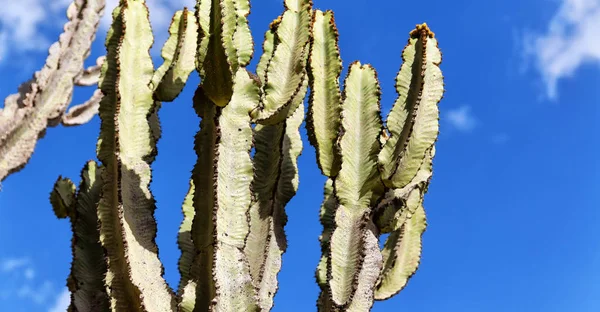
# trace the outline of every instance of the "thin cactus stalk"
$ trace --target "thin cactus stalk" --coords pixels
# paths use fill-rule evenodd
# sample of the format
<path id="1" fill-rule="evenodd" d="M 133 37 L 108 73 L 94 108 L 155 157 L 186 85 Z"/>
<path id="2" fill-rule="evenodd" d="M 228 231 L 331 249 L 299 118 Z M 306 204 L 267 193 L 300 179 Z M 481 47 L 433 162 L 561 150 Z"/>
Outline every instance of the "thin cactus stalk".
<path id="1" fill-rule="evenodd" d="M 230 311 L 271 311 L 278 288 L 277 277 L 287 245 L 284 229 L 287 221 L 286 206 L 300 186 L 297 161 L 303 147 L 299 129 L 305 116 L 304 99 L 311 88 L 307 122 L 310 143 L 316 147 L 318 166 L 327 178 L 320 218 L 324 228 L 320 241 L 323 254 L 316 273 L 321 292 L 317 305 L 320 311 L 370 311 L 374 300 L 385 300 L 400 291 L 418 267 L 421 249 L 421 235 L 426 227 L 423 200 L 431 175 L 437 129 L 437 106 L 444 90 L 439 65 L 441 58 L 436 39 L 425 23 L 414 30 L 403 53 L 404 62 L 397 79 L 398 99 L 384 125 L 380 112 L 380 89 L 375 68 L 357 62 L 351 63 L 342 93 L 339 81 L 342 65 L 333 13 L 313 10 L 311 0 L 284 0 L 284 12 L 272 22 L 265 36 L 262 55 L 254 74 L 247 69 L 254 52 L 249 26 L 250 0 L 198 0 L 195 13 L 185 8 L 175 13 L 169 31 L 169 37 L 162 50 L 163 64 L 156 69 L 148 52 L 154 41 L 145 0 L 122 0 L 112 13 L 113 21 L 106 38 L 107 53 L 99 76 L 101 125 L 97 153 L 101 165 L 89 162 L 82 173 L 82 183 L 77 194 L 73 182 L 59 177 L 50 198 L 58 218 L 70 217 L 73 227 L 73 266 L 68 282 L 72 295 L 71 311 L 157 312 Z M 162 102 L 176 99 L 194 70 L 202 77 L 191 102 L 201 121 L 194 141 L 197 158 L 182 207 L 183 219 L 177 238 L 181 256 L 178 264 L 181 277 L 177 290 L 172 290 L 164 279 L 156 241 L 155 201 L 149 187 L 161 129 L 158 115 Z M 382 251 L 379 246 L 380 234 L 390 233 Z M 92 263 L 98 264 L 90 275 L 81 274 Z M 86 243 L 93 248 L 78 248 Z"/>
<path id="2" fill-rule="evenodd" d="M 311 144 L 315 146 L 319 168 L 328 178 L 325 187 L 325 196 L 321 210 L 322 235 L 321 240 L 323 254 L 316 273 L 317 282 L 322 290 L 316 305 L 320 311 L 368 311 L 375 300 L 385 300 L 400 292 L 418 268 L 421 251 L 421 236 L 426 226 L 423 199 L 431 177 L 434 146 L 438 133 L 438 104 L 443 94 L 443 78 L 439 67 L 441 56 L 435 37 L 426 24 L 418 25 L 410 34 L 409 41 L 402 54 L 403 63 L 396 80 L 396 88 L 399 95 L 387 119 L 384 128 L 380 115 L 380 88 L 374 68 L 356 62 L 351 64 L 342 95 L 339 88 L 339 78 L 342 66 L 338 44 L 338 35 L 332 12 L 315 11 L 309 69 L 311 92 L 307 126 Z M 381 234 L 389 234 L 382 251 L 377 243 Z"/>
<path id="3" fill-rule="evenodd" d="M 96 65 L 85 69 L 82 62 L 87 58 L 105 7 L 105 0 L 74 0 L 67 9 L 68 22 L 64 26 L 64 31 L 57 42 L 52 45 L 49 50 L 49 55 L 43 68 L 35 73 L 33 78 L 20 86 L 18 93 L 10 95 L 6 98 L 4 108 L 0 110 L 0 183 L 9 175 L 22 169 L 28 162 L 34 150 L 38 139 L 44 135 L 46 128 L 56 126 L 61 123 L 66 126 L 74 126 L 88 122 L 97 112 L 99 103 L 102 97 L 100 92 L 96 91 L 88 101 L 76 106 L 65 112 L 71 101 L 74 86 L 89 86 L 97 84 L 103 57 L 99 58 Z"/>

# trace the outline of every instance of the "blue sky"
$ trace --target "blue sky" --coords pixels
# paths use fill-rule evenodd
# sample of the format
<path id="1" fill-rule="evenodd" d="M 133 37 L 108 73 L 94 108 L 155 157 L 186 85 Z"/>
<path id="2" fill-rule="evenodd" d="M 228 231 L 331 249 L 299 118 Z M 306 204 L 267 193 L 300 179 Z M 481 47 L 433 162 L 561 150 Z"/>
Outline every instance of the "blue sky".
<path id="1" fill-rule="evenodd" d="M 434 175 L 425 203 L 429 226 L 425 234 L 421 267 L 404 292 L 390 300 L 376 303 L 372 311 L 549 312 L 600 311 L 600 160 L 597 135 L 600 131 L 600 0 L 458 1 L 378 1 L 356 0 L 336 1 L 314 0 L 316 8 L 335 10 L 345 68 L 354 60 L 373 64 L 378 71 L 383 91 L 382 107 L 385 117 L 395 99 L 394 78 L 401 62 L 400 53 L 414 24 L 426 21 L 435 32 L 444 56 L 442 66 L 447 90 L 441 104 L 441 129 L 434 166 Z M 70 229 L 68 221 L 55 219 L 47 197 L 58 174 L 77 180 L 84 161 L 94 158 L 100 119 L 96 116 L 91 123 L 75 128 L 51 128 L 40 142 L 27 168 L 3 181 L 0 193 L 0 311 L 64 311 L 65 282 L 70 266 Z M 158 242 L 167 280 L 172 286 L 178 282 L 176 235 L 181 219 L 180 208 L 194 161 L 193 138 L 199 124 L 190 102 L 198 78 L 195 73 L 176 102 L 165 104 L 160 113 L 163 129 L 151 187 L 157 200 Z M 316 166 L 314 149 L 307 142 L 304 126 L 302 130 L 305 148 L 300 159 L 300 191 L 287 207 L 289 248 L 284 257 L 274 311 L 314 311 L 318 288 L 313 277 L 320 253 L 318 239 L 321 229 L 318 218 L 324 180 Z M 0 99 L 16 91 L 18 85 L 44 64 L 47 49 L 61 31 L 67 1 L 0 0 Z M 153 50 L 156 66 L 162 64 L 158 54 L 166 35 L 171 13 L 185 5 L 193 8 L 193 0 L 148 0 L 157 41 Z M 270 21 L 282 12 L 282 0 L 253 0 L 250 21 L 258 49 Z M 109 20 L 105 19 L 87 64 L 92 65 L 96 57 L 104 53 L 103 40 Z M 75 91 L 74 105 L 89 98 L 94 88 L 82 88 Z M 116 0 L 108 1 L 111 9 Z"/>

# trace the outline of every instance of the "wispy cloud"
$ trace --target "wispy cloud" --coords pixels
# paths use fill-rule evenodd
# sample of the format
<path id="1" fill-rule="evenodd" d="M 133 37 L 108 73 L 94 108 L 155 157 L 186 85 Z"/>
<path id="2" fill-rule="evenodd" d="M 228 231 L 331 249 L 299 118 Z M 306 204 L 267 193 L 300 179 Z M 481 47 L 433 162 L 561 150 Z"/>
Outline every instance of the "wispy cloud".
<path id="1" fill-rule="evenodd" d="M 37 278 L 34 264 L 30 257 L 12 257 L 0 259 L 0 300 L 24 300 L 32 302 L 38 305 L 48 305 L 55 295 L 56 291 L 51 281 L 40 279 Z"/>
<path id="2" fill-rule="evenodd" d="M 445 118 L 452 126 L 458 130 L 466 132 L 472 130 L 477 124 L 476 118 L 472 115 L 470 106 L 463 105 L 455 109 L 450 110 L 445 114 Z"/>
<path id="3" fill-rule="evenodd" d="M 70 304 L 70 295 L 71 295 L 68 289 L 64 288 L 60 293 L 56 299 L 56 300 L 54 304 L 48 311 L 49 312 L 65 312 L 68 308 Z"/>
<path id="4" fill-rule="evenodd" d="M 2 14 L 0 14 L 0 48 L 0 62 L 6 59 L 10 52 L 14 52 L 18 53 L 27 51 L 40 50 L 44 50 L 49 48 L 50 42 L 41 32 L 42 26 L 57 19 L 49 17 L 65 9 L 64 1 L 58 1 L 50 5 L 51 2 L 40 0 L 21 0 L 19 1 L 3 1 L 2 6 Z M 5 47 L 10 47 L 10 51 Z"/>
<path id="5" fill-rule="evenodd" d="M 37 304 L 43 304 L 47 302 L 51 297 L 54 292 L 53 289 L 52 283 L 48 281 L 44 281 L 41 285 L 34 286 L 30 285 L 24 285 L 19 288 L 16 293 L 19 298 L 33 300 Z"/>
<path id="6" fill-rule="evenodd" d="M 571 77 L 578 68 L 585 64 L 595 64 L 600 65 L 600 42 L 599 38 L 600 28 L 600 0 L 562 0 L 556 13 L 549 22 L 544 33 L 525 36 L 525 47 L 526 55 L 534 58 L 536 68 L 540 72 L 546 87 L 546 94 L 551 100 L 557 97 L 557 82 L 562 78 Z"/>
<path id="7" fill-rule="evenodd" d="M 0 271 L 4 273 L 11 273 L 24 267 L 28 266 L 31 262 L 29 258 L 23 257 L 19 257 L 21 258 L 7 258 L 0 260 Z"/>
<path id="8" fill-rule="evenodd" d="M 2 14 L 0 14 L 0 64 L 10 56 L 33 51 L 46 51 L 57 38 L 51 37 L 45 32 L 49 29 L 62 30 L 62 22 L 66 22 L 66 8 L 73 1 L 69 0 L 55 0 L 51 1 L 39 0 L 20 0 L 18 1 L 2 1 Z M 146 2 L 149 8 L 151 21 L 156 39 L 154 52 L 160 51 L 160 47 L 167 37 L 169 25 L 174 12 L 186 6 L 193 10 L 196 0 L 147 0 Z M 118 0 L 107 0 L 105 13 L 101 21 L 101 39 L 112 22 L 112 10 L 118 5 Z"/>

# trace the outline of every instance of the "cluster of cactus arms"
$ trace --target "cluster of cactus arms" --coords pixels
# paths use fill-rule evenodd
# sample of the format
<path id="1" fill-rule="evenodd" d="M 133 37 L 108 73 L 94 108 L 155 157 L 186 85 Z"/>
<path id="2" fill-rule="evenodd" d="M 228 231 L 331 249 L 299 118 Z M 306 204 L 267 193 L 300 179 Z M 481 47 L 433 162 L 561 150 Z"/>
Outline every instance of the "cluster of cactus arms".
<path id="1" fill-rule="evenodd" d="M 380 88 L 375 70 L 370 66 L 355 62 L 350 65 L 342 94 L 339 81 L 342 65 L 337 42 L 338 36 L 332 12 L 317 12 L 314 18 L 313 35 L 309 66 L 311 94 L 307 124 L 310 141 L 317 151 L 317 161 L 322 172 L 327 178 L 321 210 L 321 221 L 324 229 L 321 240 L 323 254 L 316 273 L 321 292 L 318 305 L 320 311 L 368 311 L 375 300 L 385 300 L 400 292 L 419 265 L 421 250 L 421 236 L 426 226 L 425 214 L 422 203 L 432 174 L 432 161 L 435 151 L 434 146 L 438 133 L 438 104 L 443 95 L 443 78 L 439 67 L 441 56 L 435 37 L 426 24 L 418 25 L 410 34 L 410 39 L 402 54 L 403 64 L 396 78 L 396 87 L 399 95 L 389 114 L 384 128 L 380 112 Z M 389 234 L 381 251 L 378 242 L 381 234 Z"/>
<path id="2" fill-rule="evenodd" d="M 22 169 L 30 159 L 39 137 L 43 136 L 47 127 L 61 124 L 65 126 L 74 126 L 88 122 L 97 113 L 99 101 L 103 98 L 100 90 L 96 90 L 89 100 L 81 104 L 71 107 L 68 112 L 65 112 L 71 101 L 74 86 L 91 86 L 97 84 L 104 57 L 98 58 L 95 66 L 84 68 L 84 61 L 90 53 L 90 48 L 95 36 L 100 19 L 104 12 L 105 0 L 74 0 L 67 9 L 68 22 L 64 26 L 64 31 L 60 36 L 59 40 L 50 47 L 48 57 L 43 68 L 35 73 L 34 77 L 20 86 L 18 93 L 8 96 L 5 100 L 4 108 L 0 110 L 0 182 L 4 180 L 8 175 Z"/>
<path id="3" fill-rule="evenodd" d="M 328 178 L 320 216 L 325 230 L 321 238 L 323 254 L 316 276 L 322 291 L 316 303 L 319 311 L 370 311 L 374 300 L 384 300 L 398 293 L 418 267 L 425 221 L 422 203 L 431 176 L 434 145 L 438 132 L 438 104 L 442 96 L 441 55 L 432 32 L 423 24 L 413 30 L 402 56 L 404 62 L 397 78 L 398 98 L 384 126 L 380 114 L 380 90 L 374 68 L 356 62 L 351 65 L 342 94 L 339 79 L 342 68 L 333 13 L 313 9 L 311 0 L 285 0 L 283 14 L 273 21 L 265 35 L 262 54 L 254 74 L 246 68 L 255 52 L 247 18 L 250 12 L 249 0 L 198 0 L 194 13 L 185 9 L 175 12 L 162 53 L 164 63 L 155 70 L 149 51 L 154 41 L 145 0 L 122 0 L 112 13 L 113 22 L 106 39 L 107 52 L 98 83 L 102 94 L 99 110 L 101 126 L 97 149 L 98 163 L 90 160 L 83 169 L 79 189 L 69 180 L 59 177 L 49 198 L 58 218 L 69 217 L 73 229 L 71 273 L 67 283 L 72 294 L 70 311 L 160 312 L 175 311 L 271 311 L 278 288 L 277 277 L 286 247 L 284 228 L 287 221 L 285 207 L 297 191 L 299 178 L 297 160 L 303 148 L 299 129 L 304 119 L 304 103 L 310 85 L 307 125 L 310 141 L 316 148 L 319 168 Z M 183 219 L 177 239 L 181 253 L 179 268 L 181 279 L 177 290 L 172 290 L 164 279 L 156 241 L 155 201 L 149 187 L 161 129 L 158 114 L 161 104 L 177 98 L 194 69 L 202 79 L 191 101 L 201 121 L 195 139 L 196 163 L 192 171 L 189 191 L 183 202 Z M 379 246 L 379 235 L 390 233 L 382 251 Z"/>

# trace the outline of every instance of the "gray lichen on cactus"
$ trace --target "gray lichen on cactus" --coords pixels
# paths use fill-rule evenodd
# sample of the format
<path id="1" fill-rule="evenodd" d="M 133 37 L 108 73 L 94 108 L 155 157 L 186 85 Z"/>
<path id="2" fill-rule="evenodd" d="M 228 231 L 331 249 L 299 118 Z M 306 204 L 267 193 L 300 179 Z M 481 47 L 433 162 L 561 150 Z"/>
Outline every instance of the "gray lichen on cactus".
<path id="1" fill-rule="evenodd" d="M 155 70 L 149 52 L 153 39 L 145 0 L 122 0 L 113 12 L 113 22 L 106 39 L 107 54 L 99 77 L 101 126 L 97 154 L 101 167 L 88 162 L 78 194 L 72 182 L 59 178 L 50 197 L 57 217 L 70 217 L 73 224 L 73 267 L 69 281 L 74 311 L 271 311 L 278 288 L 277 277 L 287 245 L 284 229 L 287 219 L 285 207 L 297 192 L 299 180 L 297 160 L 303 148 L 299 130 L 305 114 L 304 99 L 311 88 L 307 122 L 310 143 L 316 147 L 319 168 L 327 178 L 320 218 L 324 228 L 320 241 L 323 254 L 316 273 L 321 291 L 317 304 L 320 311 L 370 311 L 374 301 L 389 298 L 401 290 L 420 264 L 421 236 L 426 226 L 423 199 L 430 181 L 437 134 L 437 106 L 444 89 L 439 64 L 442 60 L 433 33 L 423 24 L 413 31 L 403 54 L 404 63 L 397 78 L 398 99 L 389 115 L 386 128 L 380 114 L 380 88 L 374 67 L 355 62 L 350 65 L 342 93 L 339 80 L 342 67 L 333 13 L 313 10 L 311 0 L 284 0 L 284 13 L 272 22 L 264 37 L 263 52 L 254 75 L 246 68 L 253 55 L 253 42 L 248 25 L 249 0 L 197 0 L 196 12 L 176 11 L 169 29 L 169 37 L 162 50 L 163 64 Z M 151 166 L 157 153 L 156 144 L 162 134 L 158 114 L 162 101 L 172 101 L 179 95 L 194 68 L 202 76 L 191 103 L 201 120 L 195 139 L 196 162 L 182 207 L 183 219 L 177 239 L 181 254 L 178 265 L 181 278 L 177 291 L 172 291 L 165 281 L 156 243 L 155 201 L 150 190 Z M 79 269 L 90 263 L 99 263 L 88 284 L 75 283 L 84 280 Z M 96 222 L 99 226 L 84 234 L 79 226 Z M 95 247 L 84 252 L 75 249 L 83 241 Z M 377 240 L 384 233 L 390 233 L 382 251 Z M 93 296 L 102 299 L 95 309 L 88 304 Z"/>
<path id="2" fill-rule="evenodd" d="M 434 35 L 424 23 L 412 31 L 407 45 L 402 54 L 403 63 L 396 80 L 396 88 L 399 95 L 388 117 L 384 128 L 380 117 L 379 86 L 375 71 L 369 66 L 354 62 L 350 67 L 343 92 L 340 97 L 339 78 L 342 66 L 337 42 L 338 36 L 332 12 L 315 11 L 309 69 L 311 92 L 307 126 L 311 144 L 315 146 L 319 168 L 328 178 L 325 187 L 325 196 L 321 210 L 322 235 L 321 240 L 323 255 L 316 272 L 317 281 L 322 291 L 317 304 L 320 311 L 368 311 L 375 300 L 384 300 L 398 293 L 417 269 L 421 252 L 421 236 L 426 226 L 423 199 L 431 177 L 434 146 L 438 133 L 438 105 L 443 93 L 443 78 L 439 67 L 441 56 Z M 390 232 L 382 251 L 378 244 L 379 235 Z"/>
<path id="3" fill-rule="evenodd" d="M 4 108 L 0 109 L 0 181 L 4 180 L 7 176 L 22 169 L 30 159 L 38 140 L 48 127 L 56 126 L 62 122 L 66 127 L 86 123 L 96 114 L 101 96 L 98 91 L 85 103 L 72 107 L 66 115 L 65 112 L 71 100 L 74 86 L 87 86 L 94 85 L 98 82 L 99 71 L 103 58 L 98 59 L 98 64 L 86 69 L 82 65 L 87 57 L 105 6 L 105 0 L 74 0 L 67 9 L 68 22 L 64 25 L 64 31 L 60 36 L 59 40 L 50 47 L 48 57 L 43 68 L 35 73 L 34 77 L 20 86 L 18 93 L 10 95 L 6 98 Z"/>

